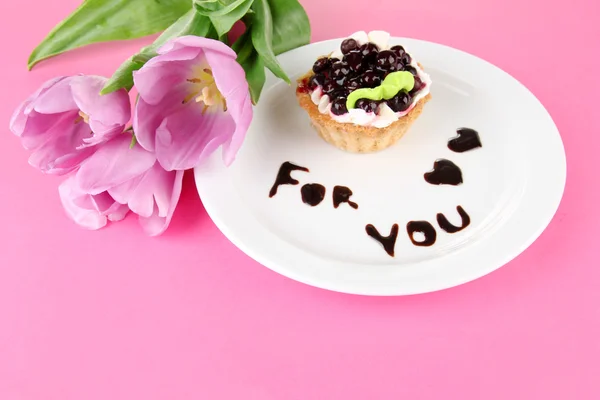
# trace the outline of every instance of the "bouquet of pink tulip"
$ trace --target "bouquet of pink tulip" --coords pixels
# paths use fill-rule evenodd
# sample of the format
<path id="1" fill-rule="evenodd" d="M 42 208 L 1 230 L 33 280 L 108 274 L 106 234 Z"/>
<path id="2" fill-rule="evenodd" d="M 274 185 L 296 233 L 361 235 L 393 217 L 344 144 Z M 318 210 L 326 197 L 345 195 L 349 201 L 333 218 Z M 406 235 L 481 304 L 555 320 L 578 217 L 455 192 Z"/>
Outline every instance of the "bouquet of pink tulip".
<path id="1" fill-rule="evenodd" d="M 90 229 L 99 229 L 111 221 L 122 220 L 129 211 L 138 215 L 140 224 L 149 235 L 159 235 L 167 228 L 180 196 L 184 171 L 196 167 L 221 145 L 225 164 L 232 164 L 252 119 L 252 104 L 258 101 L 265 79 L 265 67 L 278 77 L 290 83 L 275 55 L 310 42 L 310 26 L 305 11 L 296 0 L 86 0 L 75 12 L 56 27 L 32 53 L 29 62 L 30 68 L 43 59 L 92 43 L 136 38 L 164 31 L 155 42 L 124 62 L 111 78 L 84 75 L 56 78 L 45 83 L 16 110 L 10 122 L 11 131 L 21 138 L 22 145 L 32 152 L 28 163 L 45 173 L 68 176 L 59 188 L 59 195 L 68 216 L 81 226 Z M 244 22 L 245 30 L 229 48 L 230 32 L 238 21 Z M 135 86 L 138 95 L 132 116 L 128 92 Z"/>

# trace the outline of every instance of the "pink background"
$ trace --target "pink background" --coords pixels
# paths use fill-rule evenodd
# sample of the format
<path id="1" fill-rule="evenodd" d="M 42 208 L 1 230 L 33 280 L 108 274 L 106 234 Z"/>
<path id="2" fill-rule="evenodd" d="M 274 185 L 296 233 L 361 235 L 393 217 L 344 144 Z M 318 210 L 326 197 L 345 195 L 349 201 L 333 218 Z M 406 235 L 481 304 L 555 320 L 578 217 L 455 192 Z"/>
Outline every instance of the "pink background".
<path id="1" fill-rule="evenodd" d="M 4 127 L 0 139 L 0 171 L 2 223 L 0 230 L 0 399 L 9 400 L 299 399 L 600 399 L 600 227 L 600 190 L 598 184 L 600 61 L 600 7 L 595 0 L 570 0 L 557 7 L 544 0 L 419 0 L 303 1 L 312 20 L 314 41 L 343 36 L 356 30 L 384 29 L 396 34 L 440 42 L 473 53 L 501 67 L 523 82 L 545 104 L 562 133 L 568 160 L 568 183 L 558 214 L 540 239 L 516 260 L 484 278 L 453 289 L 425 295 L 397 298 L 372 298 L 339 294 L 309 287 L 278 275 L 246 257 L 217 230 L 197 197 L 191 175 L 186 177 L 184 193 L 170 228 L 162 238 L 145 238 L 134 217 L 97 232 L 82 231 L 64 216 L 56 193 L 59 179 L 44 176 L 27 165 L 27 154 L 7 128 L 10 115 L 19 102 L 48 78 L 58 74 L 89 73 L 108 75 L 147 40 L 95 46 L 46 62 L 29 74 L 25 69 L 28 53 L 55 24 L 78 5 L 79 0 L 41 1 L 0 1 L 0 26 L 2 42 L 0 117 Z"/>

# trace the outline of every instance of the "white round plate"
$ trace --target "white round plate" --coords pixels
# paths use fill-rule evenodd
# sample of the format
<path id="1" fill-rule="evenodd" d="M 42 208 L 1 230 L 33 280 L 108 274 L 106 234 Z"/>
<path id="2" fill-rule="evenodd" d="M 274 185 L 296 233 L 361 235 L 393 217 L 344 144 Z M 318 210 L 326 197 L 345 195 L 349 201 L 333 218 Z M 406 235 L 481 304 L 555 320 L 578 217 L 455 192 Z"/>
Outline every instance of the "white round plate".
<path id="1" fill-rule="evenodd" d="M 431 101 L 425 105 L 423 113 L 405 136 L 391 148 L 374 154 L 350 154 L 325 143 L 310 127 L 308 115 L 297 104 L 294 83 L 291 87 L 269 74 L 246 139 L 233 166 L 224 167 L 219 151 L 195 171 L 197 188 L 207 212 L 222 232 L 246 254 L 274 271 L 306 284 L 341 292 L 371 295 L 407 295 L 444 289 L 476 279 L 505 264 L 527 248 L 542 232 L 555 214 L 563 193 L 566 177 L 566 160 L 560 135 L 551 118 L 539 101 L 519 82 L 498 68 L 476 57 L 446 46 L 413 39 L 393 38 L 390 43 L 403 45 L 425 68 L 433 80 Z M 341 39 L 307 45 L 279 56 L 280 63 L 293 81 L 310 69 L 316 58 L 337 48 Z M 435 159 L 450 159 L 462 169 L 464 182 L 461 186 L 431 185 L 422 176 L 432 169 Z M 412 220 L 427 220 L 437 229 L 437 240 L 431 247 L 415 246 L 410 240 L 405 226 Z M 446 145 L 460 127 L 470 127 L 479 132 L 483 147 L 464 153 L 451 152 Z M 400 228 L 393 259 L 365 231 L 366 224 L 372 224 L 385 236 L 395 222 Z M 295 171 L 291 174 L 301 184 L 280 186 L 276 196 L 268 196 L 281 164 L 287 161 L 309 168 L 310 172 Z M 460 204 L 472 219 L 470 225 L 459 233 L 449 234 L 438 227 L 436 213 L 443 213 L 457 226 L 461 221 L 456 209 Z M 300 187 L 308 183 L 320 183 L 326 187 L 325 200 L 315 208 L 301 201 Z M 360 205 L 356 211 L 344 203 L 334 209 L 331 195 L 334 185 L 348 186 L 354 193 L 351 199 Z"/>

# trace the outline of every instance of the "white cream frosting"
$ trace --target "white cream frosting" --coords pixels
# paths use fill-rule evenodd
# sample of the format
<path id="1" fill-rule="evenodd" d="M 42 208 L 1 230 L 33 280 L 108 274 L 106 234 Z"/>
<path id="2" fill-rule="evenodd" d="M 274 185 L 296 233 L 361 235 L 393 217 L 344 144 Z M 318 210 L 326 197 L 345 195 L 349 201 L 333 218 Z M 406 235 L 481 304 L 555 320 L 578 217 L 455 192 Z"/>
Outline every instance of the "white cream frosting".
<path id="1" fill-rule="evenodd" d="M 341 123 L 350 123 L 361 126 L 372 126 L 378 128 L 383 128 L 388 126 L 410 112 L 418 102 L 429 94 L 432 82 L 430 76 L 423 71 L 413 59 L 410 65 L 416 69 L 418 76 L 423 83 L 423 87 L 412 100 L 412 102 L 408 109 L 402 112 L 394 112 L 386 103 L 382 103 L 379 108 L 377 114 L 373 113 L 368 113 L 364 110 L 355 108 L 342 115 L 336 115 L 331 112 L 331 106 L 329 97 L 323 95 L 322 89 L 319 85 L 311 94 L 311 98 L 321 114 L 329 114 L 332 119 Z M 358 31 L 348 37 L 354 39 L 360 45 L 370 42 L 376 44 L 380 50 L 387 50 L 391 47 L 389 44 L 390 33 L 383 31 L 372 31 L 367 34 L 365 31 Z M 339 47 L 329 57 L 342 59 L 343 55 Z"/>

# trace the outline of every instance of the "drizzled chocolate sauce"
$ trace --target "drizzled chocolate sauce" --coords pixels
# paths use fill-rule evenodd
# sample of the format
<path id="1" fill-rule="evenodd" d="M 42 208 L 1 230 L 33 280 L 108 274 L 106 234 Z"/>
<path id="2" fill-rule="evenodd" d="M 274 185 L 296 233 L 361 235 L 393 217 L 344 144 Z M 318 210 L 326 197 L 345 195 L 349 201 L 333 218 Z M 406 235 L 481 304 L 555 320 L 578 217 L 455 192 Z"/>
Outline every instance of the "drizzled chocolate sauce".
<path id="1" fill-rule="evenodd" d="M 448 221 L 444 214 L 440 213 L 437 214 L 437 221 L 439 226 L 445 231 L 449 233 L 455 233 L 460 231 L 466 228 L 470 223 L 470 218 L 469 216 L 460 205 L 456 208 L 461 218 L 461 226 L 459 227 L 455 226 Z"/>
<path id="2" fill-rule="evenodd" d="M 448 143 L 448 148 L 452 151 L 459 153 L 465 152 L 476 148 L 483 147 L 479 137 L 478 132 L 470 128 L 459 128 L 457 131 L 458 136 L 449 140 Z"/>
<path id="3" fill-rule="evenodd" d="M 291 172 L 295 170 L 309 172 L 309 169 L 304 167 L 298 166 L 289 162 L 284 162 L 281 166 L 278 172 L 275 182 L 270 190 L 269 197 L 273 197 L 277 192 L 278 186 L 286 184 L 293 185 L 297 185 L 299 182 L 295 179 L 291 177 Z"/>
<path id="4" fill-rule="evenodd" d="M 314 207 L 321 203 L 325 196 L 326 189 L 323 185 L 315 183 L 310 184 L 306 184 L 302 186 L 301 191 L 302 200 L 304 203 Z"/>
<path id="5" fill-rule="evenodd" d="M 451 161 L 446 159 L 439 159 L 435 161 L 433 171 L 424 174 L 424 178 L 428 183 L 436 185 L 459 185 L 463 183 L 462 173 L 459 167 Z"/>
<path id="6" fill-rule="evenodd" d="M 432 224 L 427 221 L 410 221 L 407 225 L 407 232 L 410 239 L 412 243 L 416 246 L 430 246 L 434 244 L 436 240 L 437 234 L 435 229 Z M 417 232 L 421 232 L 425 236 L 424 240 L 419 242 L 414 239 L 414 234 Z"/>
<path id="7" fill-rule="evenodd" d="M 335 186 L 333 190 L 333 202 L 334 208 L 338 208 L 341 203 L 348 203 L 352 208 L 356 209 L 358 208 L 358 204 L 350 200 L 350 197 L 354 194 L 350 188 L 343 186 Z"/>
<path id="8" fill-rule="evenodd" d="M 391 229 L 390 235 L 386 237 L 381 235 L 378 231 L 372 224 L 368 224 L 365 228 L 368 235 L 376 240 L 381 244 L 389 256 L 394 257 L 395 245 L 399 230 L 398 224 L 394 224 Z"/>

